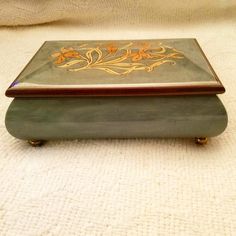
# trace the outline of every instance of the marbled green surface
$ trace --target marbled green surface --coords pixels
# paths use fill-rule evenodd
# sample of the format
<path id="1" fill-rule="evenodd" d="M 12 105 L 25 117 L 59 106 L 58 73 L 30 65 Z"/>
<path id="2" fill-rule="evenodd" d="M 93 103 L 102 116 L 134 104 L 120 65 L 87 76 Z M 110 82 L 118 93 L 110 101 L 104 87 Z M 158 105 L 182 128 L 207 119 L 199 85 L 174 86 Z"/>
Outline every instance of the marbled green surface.
<path id="1" fill-rule="evenodd" d="M 153 85 L 158 86 L 171 86 L 185 84 L 191 85 L 192 83 L 197 84 L 218 84 L 219 82 L 215 80 L 215 75 L 213 74 L 194 39 L 161 39 L 159 40 L 131 40 L 97 41 L 47 41 L 19 76 L 16 81 L 12 84 L 12 88 L 17 89 L 30 89 L 39 87 L 44 88 L 54 87 L 58 88 L 71 87 L 77 88 L 83 86 L 89 87 L 92 86 L 138 86 L 136 85 L 145 86 Z M 166 60 L 170 60 L 175 63 L 165 63 L 160 66 L 155 67 L 153 71 L 149 72 L 142 70 L 133 71 L 124 75 L 115 75 L 95 68 L 85 69 L 75 72 L 68 71 L 68 69 L 59 67 L 54 63 L 56 59 L 51 56 L 56 53 L 61 53 L 61 48 L 69 48 L 71 47 L 79 52 L 79 55 L 86 57 L 86 54 L 90 48 L 100 48 L 103 54 L 102 58 L 103 62 L 108 60 L 107 56 L 109 47 L 111 44 L 120 49 L 129 43 L 133 44 L 129 48 L 134 54 L 139 52 L 145 44 L 149 45 L 148 49 L 143 53 L 141 58 L 134 62 L 148 64 L 152 58 L 145 58 L 159 48 L 160 45 L 171 47 L 183 53 L 183 59 L 165 58 Z M 111 58 L 115 59 L 127 52 L 125 50 L 112 53 Z M 90 56 L 97 58 L 97 54 L 94 50 Z M 131 56 L 127 62 L 132 63 Z M 76 68 L 83 62 L 73 66 Z M 82 45 L 87 45 L 82 48 L 79 47 Z M 112 66 L 108 69 L 114 69 Z M 70 60 L 68 57 L 65 61 Z"/>
<path id="2" fill-rule="evenodd" d="M 227 125 L 227 115 L 224 107 L 218 97 L 214 95 L 208 95 L 206 96 L 180 96 L 158 97 L 105 97 L 63 98 L 15 98 L 8 109 L 6 116 L 6 126 L 10 134 L 20 139 L 37 139 L 48 140 L 55 139 L 98 138 L 134 138 L 141 137 L 145 138 L 162 137 L 198 137 L 205 136 L 209 137 L 218 135 L 223 132 Z"/>

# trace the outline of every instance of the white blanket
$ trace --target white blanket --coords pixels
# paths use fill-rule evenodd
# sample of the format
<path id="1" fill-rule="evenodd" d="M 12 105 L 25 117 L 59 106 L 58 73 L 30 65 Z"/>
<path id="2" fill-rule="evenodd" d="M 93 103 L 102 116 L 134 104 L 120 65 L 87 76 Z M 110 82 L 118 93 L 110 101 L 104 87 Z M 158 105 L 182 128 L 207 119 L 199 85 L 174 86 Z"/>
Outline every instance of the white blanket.
<path id="1" fill-rule="evenodd" d="M 233 14 L 235 1 L 179 1 L 175 8 L 172 1 L 97 1 L 80 1 L 80 5 L 75 1 L 1 1 L 1 24 L 31 24 L 64 18 L 63 5 L 77 20 L 70 23 L 61 22 L 37 26 L 19 27 L 0 27 L 0 236 L 65 236 L 76 235 L 87 236 L 104 235 L 130 236 L 179 235 L 183 236 L 198 235 L 227 236 L 236 234 L 236 83 L 236 26 Z M 40 148 L 33 148 L 23 141 L 17 140 L 8 134 L 4 125 L 4 116 L 12 99 L 4 97 L 4 92 L 45 40 L 68 39 L 121 39 L 144 38 L 174 38 L 176 37 L 196 37 L 226 88 L 226 93 L 220 96 L 227 109 L 229 116 L 229 124 L 227 129 L 220 137 L 212 138 L 207 146 L 203 147 L 196 146 L 190 139 L 108 140 L 53 141 Z M 80 14 L 74 13 L 78 6 L 81 10 Z M 190 2 L 194 5 L 187 11 Z M 207 9 L 202 7 L 209 3 Z M 27 12 L 22 15 L 17 12 Z"/>
<path id="2" fill-rule="evenodd" d="M 220 0 L 216 1 L 210 0 L 181 0 L 183 1 L 171 0 L 166 1 L 160 0 L 102 0 L 104 1 L 92 0 L 87 1 L 81 0 L 23 0 L 19 1 L 11 0 L 0 0 L 0 25 L 24 25 L 44 23 L 49 22 L 68 19 L 72 19 L 76 20 L 81 24 L 100 24 L 106 22 L 114 23 L 124 25 L 124 24 L 135 25 L 142 23 L 143 24 L 153 24 L 163 22 L 190 22 L 220 19 L 229 19 L 234 15 L 235 17 L 236 1 L 234 0 Z"/>

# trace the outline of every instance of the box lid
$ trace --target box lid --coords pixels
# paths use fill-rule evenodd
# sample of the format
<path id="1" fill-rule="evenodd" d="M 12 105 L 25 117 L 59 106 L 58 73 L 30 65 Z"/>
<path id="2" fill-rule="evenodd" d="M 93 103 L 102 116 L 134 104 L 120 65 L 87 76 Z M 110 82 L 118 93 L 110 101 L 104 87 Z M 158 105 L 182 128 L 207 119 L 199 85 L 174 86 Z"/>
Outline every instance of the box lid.
<path id="1" fill-rule="evenodd" d="M 64 97 L 69 96 L 142 96 L 157 95 L 212 94 L 223 93 L 225 90 L 197 42 L 196 39 L 157 39 L 153 40 L 128 40 L 96 41 L 46 41 L 34 56 L 28 64 L 6 91 L 6 95 L 10 97 L 41 97 L 60 96 Z"/>

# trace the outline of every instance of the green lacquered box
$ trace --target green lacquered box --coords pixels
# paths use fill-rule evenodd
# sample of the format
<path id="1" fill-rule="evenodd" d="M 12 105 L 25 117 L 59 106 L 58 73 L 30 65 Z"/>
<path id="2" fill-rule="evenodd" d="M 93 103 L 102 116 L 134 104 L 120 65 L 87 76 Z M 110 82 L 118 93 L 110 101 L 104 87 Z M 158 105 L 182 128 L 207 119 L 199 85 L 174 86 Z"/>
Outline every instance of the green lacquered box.
<path id="1" fill-rule="evenodd" d="M 6 96 L 15 97 L 6 114 L 6 127 L 10 134 L 19 139 L 28 140 L 34 145 L 41 144 L 42 140 L 89 138 L 115 138 L 196 137 L 198 143 L 206 143 L 206 137 L 216 136 L 223 132 L 227 125 L 227 115 L 225 109 L 217 95 L 225 90 L 195 39 L 159 39 L 153 40 L 82 41 L 46 41 L 6 92 Z"/>

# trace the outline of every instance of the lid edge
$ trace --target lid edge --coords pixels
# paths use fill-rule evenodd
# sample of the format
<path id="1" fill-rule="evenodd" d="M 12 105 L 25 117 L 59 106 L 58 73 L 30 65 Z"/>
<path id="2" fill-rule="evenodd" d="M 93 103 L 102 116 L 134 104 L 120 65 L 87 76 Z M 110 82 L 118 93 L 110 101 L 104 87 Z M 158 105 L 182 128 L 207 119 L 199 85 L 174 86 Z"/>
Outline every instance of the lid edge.
<path id="1" fill-rule="evenodd" d="M 8 97 L 68 97 L 99 96 L 166 96 L 185 95 L 189 95 L 194 94 L 192 95 L 213 94 L 221 94 L 225 92 L 225 88 L 220 84 L 219 85 L 209 86 L 186 86 L 178 87 L 174 86 L 170 87 L 135 88 L 92 88 L 86 88 L 64 89 L 66 88 L 61 89 L 57 88 L 43 89 L 29 89 L 25 90 L 21 89 L 8 89 L 5 94 Z"/>

